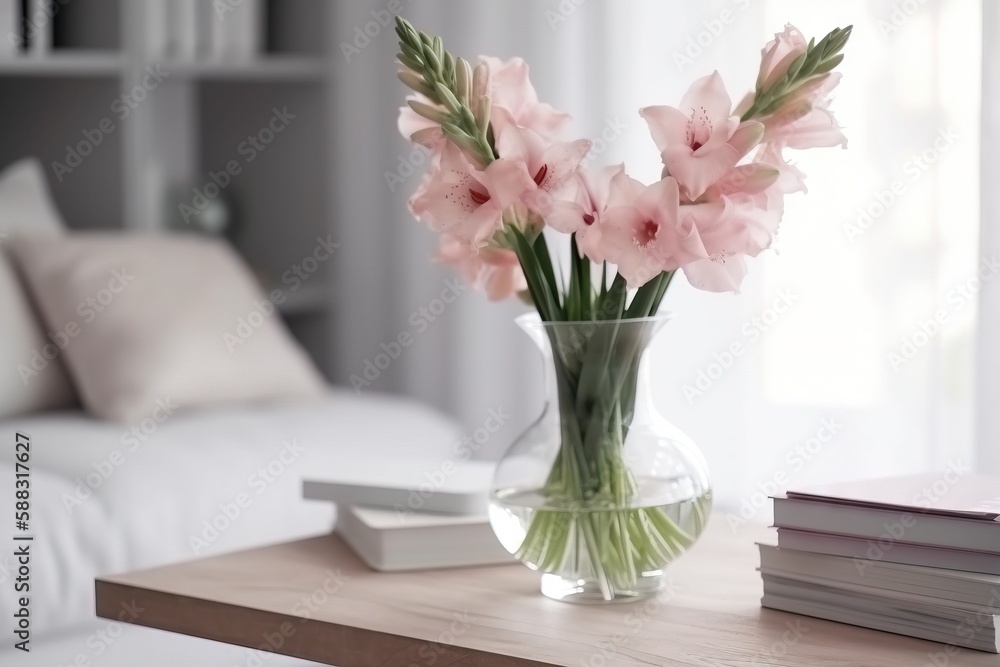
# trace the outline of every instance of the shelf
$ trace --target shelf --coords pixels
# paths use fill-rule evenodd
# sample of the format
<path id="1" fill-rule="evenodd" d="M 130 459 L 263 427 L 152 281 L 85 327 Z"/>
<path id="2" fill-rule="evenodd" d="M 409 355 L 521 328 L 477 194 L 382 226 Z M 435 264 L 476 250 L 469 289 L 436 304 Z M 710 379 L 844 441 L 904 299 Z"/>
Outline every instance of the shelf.
<path id="1" fill-rule="evenodd" d="M 319 276 L 315 276 L 307 282 L 302 283 L 297 290 L 291 290 L 288 286 L 280 285 L 274 286 L 266 292 L 270 296 L 272 290 L 281 289 L 286 298 L 277 306 L 280 313 L 285 316 L 295 316 L 321 314 L 329 308 L 329 295 L 327 287 Z"/>
<path id="2" fill-rule="evenodd" d="M 64 51 L 43 56 L 37 55 L 24 55 L 0 58 L 0 76 L 47 76 L 92 77 L 97 78 L 122 76 L 125 65 L 125 60 L 121 53 L 113 52 L 78 51 Z"/>
<path id="3" fill-rule="evenodd" d="M 177 76 L 213 80 L 240 80 L 274 82 L 322 80 L 327 71 L 324 59 L 317 57 L 269 56 L 248 62 L 206 61 L 167 61 L 160 64 L 163 70 Z"/>
<path id="4" fill-rule="evenodd" d="M 206 61 L 168 61 L 160 64 L 161 69 L 178 77 L 211 80 L 240 80 L 270 82 L 322 80 L 327 71 L 323 58 L 315 57 L 274 56 L 246 62 Z M 44 56 L 28 55 L 0 59 L 0 76 L 48 76 L 71 77 L 114 77 L 123 75 L 128 65 L 122 54 L 79 51 L 59 53 Z"/>

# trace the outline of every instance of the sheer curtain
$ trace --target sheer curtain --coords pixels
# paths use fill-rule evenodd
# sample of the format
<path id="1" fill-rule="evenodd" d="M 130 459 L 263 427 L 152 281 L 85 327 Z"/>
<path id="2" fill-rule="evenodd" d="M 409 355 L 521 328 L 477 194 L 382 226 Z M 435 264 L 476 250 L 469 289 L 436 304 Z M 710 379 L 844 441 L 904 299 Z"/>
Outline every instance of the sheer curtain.
<path id="1" fill-rule="evenodd" d="M 649 104 L 676 104 L 693 79 L 719 69 L 735 102 L 755 80 L 759 49 L 786 21 L 817 37 L 838 25 L 855 24 L 834 106 L 849 139 L 849 149 L 816 149 L 793 156 L 807 176 L 810 193 L 791 195 L 775 249 L 755 262 L 741 295 L 699 293 L 678 279 L 663 305 L 677 315 L 660 342 L 656 390 L 666 415 L 702 445 L 713 471 L 720 507 L 756 504 L 760 494 L 796 484 L 968 465 L 975 457 L 976 336 L 980 298 L 1000 291 L 986 280 L 983 295 L 977 282 L 985 254 L 979 251 L 980 109 L 983 69 L 981 4 L 967 0 L 802 2 L 793 0 L 719 0 L 703 3 L 656 0 L 526 0 L 515 2 L 405 2 L 404 14 L 445 36 L 446 45 L 467 54 L 523 55 L 531 63 L 533 80 L 544 99 L 575 114 L 574 133 L 597 140 L 600 162 L 626 161 L 632 174 L 647 181 L 659 177 L 659 158 L 636 109 Z M 390 193 L 383 178 L 409 150 L 393 133 L 395 112 L 404 90 L 391 84 L 391 34 L 350 63 L 337 66 L 345 99 L 334 102 L 341 128 L 337 149 L 350 155 L 336 191 L 344 238 L 341 340 L 335 342 L 345 384 L 389 340 L 412 328 L 409 319 L 441 291 L 449 272 L 426 264 L 434 239 L 405 213 L 404 202 L 417 177 Z M 512 415 L 509 423 L 485 449 L 489 455 L 498 452 L 536 412 L 538 365 L 530 345 L 511 323 L 517 304 L 494 305 L 469 292 L 452 304 L 366 390 L 411 394 L 458 415 L 471 431 L 499 406 Z M 342 34 L 385 3 L 338 3 Z"/>
<path id="2" fill-rule="evenodd" d="M 663 342 L 664 370 L 658 388 L 672 418 L 701 444 L 709 456 L 722 506 L 758 505 L 764 492 L 797 484 L 971 465 L 973 457 L 974 357 L 980 271 L 978 189 L 979 180 L 981 44 L 979 3 L 955 0 L 918 3 L 845 0 L 835 3 L 766 0 L 753 3 L 730 1 L 707 4 L 689 25 L 684 42 L 655 39 L 656 28 L 673 14 L 668 2 L 628 3 L 631 13 L 608 9 L 613 34 L 620 33 L 615 69 L 624 72 L 609 96 L 627 108 L 677 99 L 690 78 L 719 69 L 735 99 L 754 81 L 757 43 L 789 21 L 808 35 L 820 36 L 836 25 L 855 25 L 833 107 L 849 138 L 849 150 L 815 149 L 793 155 L 797 166 L 808 175 L 809 194 L 791 196 L 775 248 L 754 265 L 741 295 L 722 297 L 673 286 L 665 306 L 678 312 L 673 333 Z M 629 164 L 648 165 L 647 179 L 658 170 L 641 127 L 620 148 Z M 728 350 L 735 343 L 745 352 L 737 357 Z"/>

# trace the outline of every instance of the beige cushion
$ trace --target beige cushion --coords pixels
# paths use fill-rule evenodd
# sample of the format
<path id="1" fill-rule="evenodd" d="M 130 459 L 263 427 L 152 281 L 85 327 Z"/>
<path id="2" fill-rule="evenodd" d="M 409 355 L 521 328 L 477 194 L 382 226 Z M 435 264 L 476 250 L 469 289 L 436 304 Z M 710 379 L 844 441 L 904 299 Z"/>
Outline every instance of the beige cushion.
<path id="1" fill-rule="evenodd" d="M 63 355 L 86 408 L 97 416 L 132 425 L 153 414 L 159 405 L 174 405 L 181 409 L 251 401 L 316 397 L 322 393 L 323 382 L 307 356 L 291 336 L 246 267 L 225 242 L 192 236 L 137 236 L 102 234 L 84 234 L 56 239 L 20 238 L 10 241 L 10 250 L 25 275 L 46 322 L 71 337 Z"/>
<path id="2" fill-rule="evenodd" d="M 58 348 L 48 340 L 12 265 L 1 252 L 14 234 L 39 234 L 52 236 L 62 233 L 64 225 L 51 199 L 43 167 L 36 159 L 24 159 L 0 171 L 0 314 L 0 418 L 31 412 L 71 406 L 75 403 L 75 393 L 63 366 Z"/>

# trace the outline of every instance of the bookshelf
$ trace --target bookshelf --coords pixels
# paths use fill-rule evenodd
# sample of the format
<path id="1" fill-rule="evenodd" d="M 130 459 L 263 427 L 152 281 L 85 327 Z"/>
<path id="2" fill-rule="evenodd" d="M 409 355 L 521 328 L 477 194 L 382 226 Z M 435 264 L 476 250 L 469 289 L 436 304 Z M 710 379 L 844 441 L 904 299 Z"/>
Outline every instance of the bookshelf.
<path id="1" fill-rule="evenodd" d="M 267 289 L 285 287 L 281 275 L 313 252 L 318 240 L 332 233 L 330 188 L 333 172 L 330 142 L 331 73 L 327 58 L 331 13 L 328 3 L 311 0 L 220 0 L 240 11 L 255 11 L 254 23 L 239 34 L 234 13 L 228 13 L 221 29 L 213 15 L 214 0 L 56 0 L 48 17 L 31 28 L 45 35 L 18 53 L 0 53 L 0 94 L 7 101 L 0 109 L 0 127 L 8 129 L 0 146 L 0 166 L 32 154 L 45 163 L 53 195 L 71 229 L 157 231 L 178 228 L 180 205 L 193 203 L 196 189 L 203 190 L 234 159 L 241 167 L 215 198 L 226 202 L 233 224 L 227 234 Z M 291 290 L 279 308 L 295 335 L 329 376 L 332 333 L 332 267 L 322 264 L 299 289 Z M 274 111 L 285 110 L 295 117 L 261 149 L 240 150 L 250 135 L 266 139 Z M 37 10 L 47 0 L 0 0 L 0 14 L 13 6 Z M 231 53 L 218 45 L 252 32 L 250 43 L 239 42 Z M 194 40 L 181 28 L 190 24 Z"/>

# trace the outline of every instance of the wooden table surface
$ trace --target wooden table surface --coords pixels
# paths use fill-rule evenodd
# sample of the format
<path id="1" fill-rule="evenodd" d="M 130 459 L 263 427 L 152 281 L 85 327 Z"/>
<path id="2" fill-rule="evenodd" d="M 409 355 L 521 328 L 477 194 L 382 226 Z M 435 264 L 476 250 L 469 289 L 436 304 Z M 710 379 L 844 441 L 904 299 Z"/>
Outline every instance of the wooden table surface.
<path id="1" fill-rule="evenodd" d="M 141 608 L 136 624 L 346 667 L 519 666 L 608 667 L 622 665 L 684 665 L 741 667 L 799 665 L 946 667 L 982 665 L 1000 667 L 999 656 L 761 608 L 756 540 L 770 538 L 764 527 L 747 526 L 734 530 L 718 514 L 693 549 L 669 568 L 671 586 L 658 598 L 636 603 L 586 606 L 551 601 L 538 593 L 538 575 L 517 564 L 412 573 L 380 573 L 368 569 L 337 536 L 326 536 L 144 571 L 101 578 L 96 583 L 98 616 L 118 619 L 125 604 Z"/>

